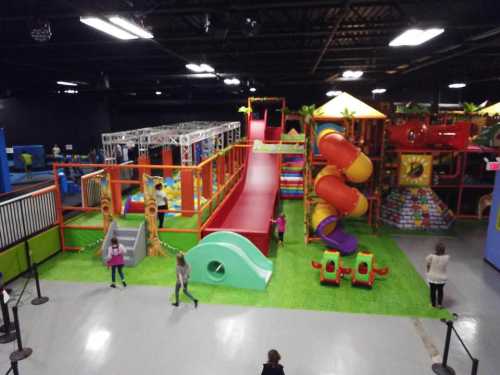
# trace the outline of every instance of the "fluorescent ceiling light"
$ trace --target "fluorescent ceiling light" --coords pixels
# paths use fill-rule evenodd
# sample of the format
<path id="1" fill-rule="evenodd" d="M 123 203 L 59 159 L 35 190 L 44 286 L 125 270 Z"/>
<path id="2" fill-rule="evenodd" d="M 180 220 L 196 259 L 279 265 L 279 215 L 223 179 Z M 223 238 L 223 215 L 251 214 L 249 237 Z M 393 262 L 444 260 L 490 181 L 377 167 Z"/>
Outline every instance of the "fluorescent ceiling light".
<path id="1" fill-rule="evenodd" d="M 155 94 L 158 96 L 162 95 L 162 91 L 155 91 Z"/>
<path id="2" fill-rule="evenodd" d="M 85 24 L 110 35 L 122 40 L 127 40 L 138 39 L 138 37 L 134 35 L 99 18 L 95 17 L 80 17 L 80 21 Z"/>
<path id="3" fill-rule="evenodd" d="M 186 68 L 194 72 L 199 73 L 203 72 L 203 68 L 200 65 L 192 63 L 190 63 L 185 65 Z"/>
<path id="4" fill-rule="evenodd" d="M 386 92 L 387 90 L 384 88 L 376 88 L 372 90 L 372 93 L 375 94 L 382 94 Z"/>
<path id="5" fill-rule="evenodd" d="M 255 87 L 250 87 L 249 91 L 252 92 L 256 92 L 257 91 Z"/>
<path id="6" fill-rule="evenodd" d="M 148 31 L 142 27 L 126 19 L 117 16 L 113 16 L 108 18 L 111 22 L 115 24 L 137 36 L 144 39 L 150 39 L 154 38 L 153 34 Z"/>
<path id="7" fill-rule="evenodd" d="M 226 85 L 238 85 L 240 84 L 240 80 L 236 78 L 227 78 L 223 80 Z"/>
<path id="8" fill-rule="evenodd" d="M 71 89 L 67 89 L 63 91 L 64 93 L 69 94 L 78 94 L 78 90 Z"/>
<path id="9" fill-rule="evenodd" d="M 202 70 L 202 72 L 212 73 L 215 72 L 215 69 L 209 65 L 204 63 L 200 64 L 199 66 Z"/>
<path id="10" fill-rule="evenodd" d="M 404 46 L 417 46 L 422 44 L 434 38 L 444 32 L 444 28 L 430 28 L 425 30 L 421 29 L 413 28 L 405 31 L 390 42 L 389 46 L 393 47 Z"/>
<path id="11" fill-rule="evenodd" d="M 209 65 L 205 63 L 199 64 L 191 63 L 189 63 L 185 65 L 186 68 L 196 73 L 214 73 L 215 71 L 215 69 Z"/>
<path id="12" fill-rule="evenodd" d="M 190 77 L 199 78 L 215 78 L 217 77 L 216 74 L 212 73 L 196 73 L 198 74 L 194 74 Z"/>
<path id="13" fill-rule="evenodd" d="M 346 79 L 359 79 L 363 74 L 363 72 L 359 70 L 354 70 L 356 71 L 351 70 L 347 70 L 343 72 L 342 76 Z"/>
<path id="14" fill-rule="evenodd" d="M 460 82 L 454 82 L 456 83 L 452 83 L 447 86 L 452 89 L 457 89 L 466 87 L 466 83 Z"/>
<path id="15" fill-rule="evenodd" d="M 336 90 L 331 90 L 326 93 L 326 96 L 330 97 L 334 97 L 339 95 L 342 94 L 342 91 Z"/>
<path id="16" fill-rule="evenodd" d="M 58 85 L 67 86 L 78 86 L 78 84 L 73 82 L 65 81 L 58 81 L 56 82 Z"/>

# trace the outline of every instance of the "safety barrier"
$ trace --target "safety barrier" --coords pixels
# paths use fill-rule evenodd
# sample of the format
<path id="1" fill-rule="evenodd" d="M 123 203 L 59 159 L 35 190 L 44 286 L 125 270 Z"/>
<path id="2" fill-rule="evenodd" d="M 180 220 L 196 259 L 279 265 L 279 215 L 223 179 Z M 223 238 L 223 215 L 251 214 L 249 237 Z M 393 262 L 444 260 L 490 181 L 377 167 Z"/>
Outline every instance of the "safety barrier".
<path id="1" fill-rule="evenodd" d="M 477 375 L 479 360 L 473 356 L 461 337 L 454 327 L 454 324 L 452 320 L 448 320 L 442 319 L 441 321 L 447 325 L 447 329 L 444 349 L 442 362 L 433 364 L 432 369 L 436 374 L 441 375 L 454 375 L 455 373 L 454 369 L 448 365 L 448 359 L 451 340 L 452 332 L 455 334 L 461 345 L 469 357 L 472 363 L 471 368 L 471 375 Z M 455 317 L 458 316 L 454 313 Z"/>
<path id="2" fill-rule="evenodd" d="M 0 203 L 0 251 L 23 241 L 29 237 L 42 232 L 58 223 L 58 217 L 57 213 L 55 187 L 51 186 L 22 196 Z"/>

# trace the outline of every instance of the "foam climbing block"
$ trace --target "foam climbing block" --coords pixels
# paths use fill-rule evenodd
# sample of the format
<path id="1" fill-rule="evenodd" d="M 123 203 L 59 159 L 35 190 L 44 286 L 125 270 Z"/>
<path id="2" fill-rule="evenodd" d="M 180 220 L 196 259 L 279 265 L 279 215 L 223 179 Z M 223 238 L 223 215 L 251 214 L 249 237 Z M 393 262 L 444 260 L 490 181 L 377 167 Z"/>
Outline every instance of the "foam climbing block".
<path id="1" fill-rule="evenodd" d="M 244 237 L 236 233 L 228 231 L 219 231 L 212 233 L 205 237 L 193 248 L 187 253 L 186 258 L 191 267 L 191 281 L 196 282 L 215 285 L 222 285 L 236 288 L 260 290 L 264 291 L 273 273 L 273 265 L 251 241 Z"/>

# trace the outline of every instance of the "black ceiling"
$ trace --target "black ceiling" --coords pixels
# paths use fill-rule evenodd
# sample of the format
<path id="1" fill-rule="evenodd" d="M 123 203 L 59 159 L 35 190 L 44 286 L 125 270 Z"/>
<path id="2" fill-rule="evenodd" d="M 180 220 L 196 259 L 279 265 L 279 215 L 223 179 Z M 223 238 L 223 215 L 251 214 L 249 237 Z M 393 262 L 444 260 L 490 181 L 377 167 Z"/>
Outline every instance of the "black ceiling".
<path id="1" fill-rule="evenodd" d="M 332 87 L 366 91 L 376 86 L 382 86 L 394 91 L 410 87 L 417 89 L 447 84 L 450 80 L 464 80 L 477 87 L 483 82 L 496 82 L 500 76 L 500 0 L 396 1 L 256 0 L 250 1 L 192 0 L 177 1 L 145 0 L 47 0 L 43 1 L 3 0 L 0 4 L 0 86 L 5 94 L 31 90 L 55 90 L 55 80 L 75 80 L 88 82 L 83 91 L 107 90 L 120 95 L 149 92 L 159 87 L 173 96 L 180 92 L 192 95 L 211 95 L 235 90 L 224 86 L 221 80 L 193 78 L 184 66 L 187 61 L 205 61 L 215 67 L 222 77 L 233 75 L 258 87 L 260 93 L 314 91 L 322 93 Z M 88 14 L 103 15 L 120 14 L 142 20 L 155 34 L 154 40 L 120 41 L 94 30 L 79 22 L 79 16 Z M 442 26 L 446 33 L 420 47 L 391 48 L 388 42 L 408 26 Z M 53 36 L 49 42 L 35 42 L 29 33 L 39 20 L 49 20 Z M 366 73 L 360 82 L 340 82 L 335 79 L 344 69 L 361 69 Z M 260 27 L 254 36 L 244 32 L 242 25 L 247 17 L 256 20 Z M 209 30 L 205 29 L 207 18 L 210 22 Z M 105 85 L 103 76 L 109 81 L 109 87 Z"/>

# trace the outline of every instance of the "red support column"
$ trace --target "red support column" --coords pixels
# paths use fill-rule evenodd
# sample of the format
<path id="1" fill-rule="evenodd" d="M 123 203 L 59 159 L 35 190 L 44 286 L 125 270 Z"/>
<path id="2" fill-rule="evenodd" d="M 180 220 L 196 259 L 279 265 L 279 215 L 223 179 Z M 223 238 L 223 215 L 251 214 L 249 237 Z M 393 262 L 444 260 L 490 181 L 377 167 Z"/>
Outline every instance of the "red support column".
<path id="1" fill-rule="evenodd" d="M 122 200 L 121 183 L 115 183 L 111 182 L 111 189 L 113 205 L 114 210 L 113 213 L 117 215 L 121 215 L 122 205 Z M 120 180 L 120 168 L 117 166 L 112 166 L 110 169 L 110 173 L 111 181 L 116 180 Z"/>
<path id="2" fill-rule="evenodd" d="M 213 189 L 212 184 L 213 181 L 212 174 L 213 171 L 212 162 L 206 164 L 206 165 L 202 167 L 202 193 L 204 198 L 209 199 L 212 197 L 212 193 Z"/>
<path id="3" fill-rule="evenodd" d="M 173 165 L 173 160 L 172 149 L 169 147 L 167 147 L 162 149 L 162 161 L 163 165 Z M 172 177 L 173 171 L 170 169 L 163 169 L 163 176 L 166 177 Z"/>
<path id="4" fill-rule="evenodd" d="M 181 169 L 181 206 L 182 210 L 189 210 L 194 211 L 194 186 L 193 169 Z M 193 213 L 184 213 L 181 215 L 190 217 L 193 216 Z"/>

